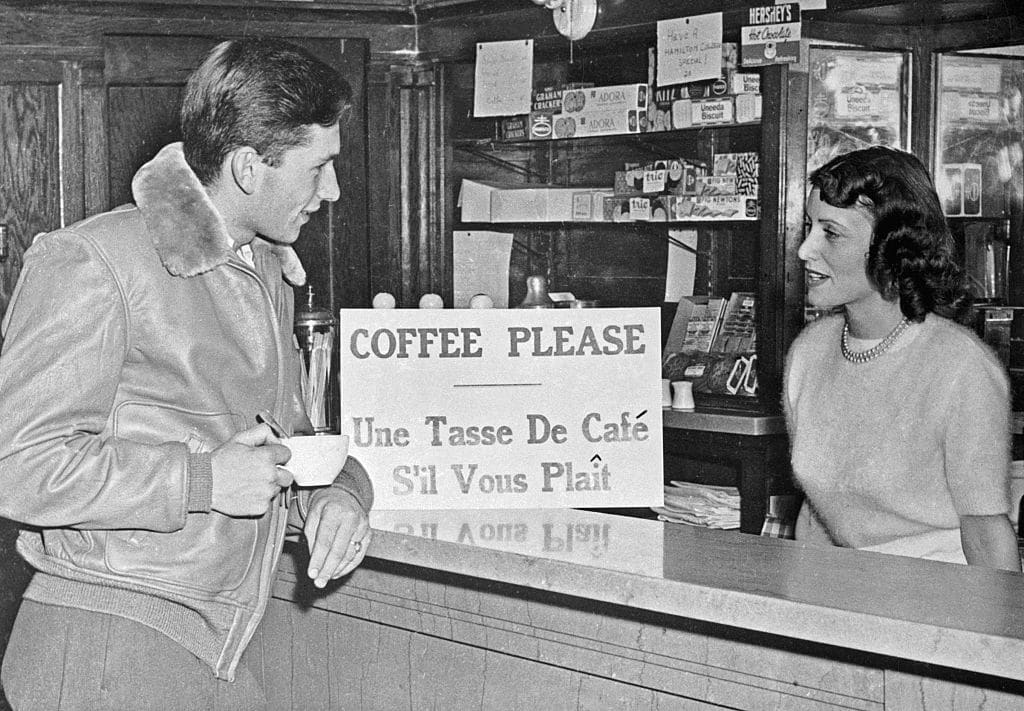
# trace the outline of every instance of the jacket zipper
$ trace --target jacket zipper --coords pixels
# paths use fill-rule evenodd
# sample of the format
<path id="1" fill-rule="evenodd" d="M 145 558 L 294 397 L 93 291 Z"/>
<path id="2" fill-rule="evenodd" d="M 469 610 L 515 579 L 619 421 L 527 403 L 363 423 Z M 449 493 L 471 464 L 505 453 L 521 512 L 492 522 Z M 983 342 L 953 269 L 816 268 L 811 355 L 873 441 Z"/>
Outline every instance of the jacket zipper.
<path id="1" fill-rule="evenodd" d="M 279 558 L 278 553 L 287 527 L 288 493 L 285 489 L 278 494 L 278 505 L 272 505 L 268 512 L 271 517 L 271 530 L 268 534 L 268 546 L 262 562 L 257 592 L 257 605 L 248 619 L 242 636 L 232 653 L 229 661 L 228 670 L 232 676 L 241 657 L 255 633 L 257 627 L 262 620 L 269 601 L 270 591 Z M 262 278 L 256 270 L 236 255 L 232 255 L 228 265 L 254 278 L 263 294 L 273 322 L 272 330 L 277 351 L 278 368 L 277 387 L 275 399 L 275 415 L 280 416 L 280 406 L 284 395 L 285 369 L 286 360 L 279 330 L 279 315 L 268 289 Z"/>

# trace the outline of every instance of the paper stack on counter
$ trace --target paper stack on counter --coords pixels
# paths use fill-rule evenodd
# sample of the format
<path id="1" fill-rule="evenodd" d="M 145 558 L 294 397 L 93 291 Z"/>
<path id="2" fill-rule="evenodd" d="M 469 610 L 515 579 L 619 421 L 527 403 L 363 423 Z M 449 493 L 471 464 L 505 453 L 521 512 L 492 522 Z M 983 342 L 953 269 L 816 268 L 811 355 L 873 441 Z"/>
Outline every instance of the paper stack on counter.
<path id="1" fill-rule="evenodd" d="M 658 515 L 658 520 L 723 529 L 735 529 L 740 527 L 740 496 L 737 488 L 672 481 L 670 486 L 664 487 L 664 507 L 651 507 Z"/>

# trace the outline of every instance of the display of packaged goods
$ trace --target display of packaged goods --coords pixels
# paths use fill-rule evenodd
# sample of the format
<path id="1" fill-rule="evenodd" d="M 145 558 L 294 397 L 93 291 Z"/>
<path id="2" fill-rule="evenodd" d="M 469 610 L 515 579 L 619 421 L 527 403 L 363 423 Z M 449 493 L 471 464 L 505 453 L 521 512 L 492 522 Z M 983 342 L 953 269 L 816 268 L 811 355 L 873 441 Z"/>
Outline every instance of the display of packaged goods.
<path id="1" fill-rule="evenodd" d="M 758 196 L 759 172 L 759 155 L 755 152 L 736 152 L 734 153 L 718 153 L 714 154 L 712 174 L 718 176 L 731 175 L 736 177 L 736 193 L 740 195 Z"/>
<path id="2" fill-rule="evenodd" d="M 747 123 L 760 121 L 762 117 L 762 95 L 758 93 L 748 93 L 746 94 L 738 94 L 734 97 L 735 109 L 735 118 L 737 123 Z"/>
<path id="3" fill-rule="evenodd" d="M 946 163 L 937 175 L 936 190 L 942 201 L 945 214 L 951 216 L 976 216 L 982 213 L 982 165 L 978 163 Z"/>
<path id="4" fill-rule="evenodd" d="M 655 222 L 676 221 L 703 221 L 754 220 L 759 217 L 759 201 L 756 197 L 741 195 L 682 196 L 678 195 L 643 196 L 631 196 L 613 195 L 603 199 L 603 221 L 616 222 L 649 221 Z"/>
<path id="5" fill-rule="evenodd" d="M 562 91 L 561 103 L 555 108 L 547 108 L 531 111 L 528 121 L 528 139 L 533 140 L 544 140 L 579 137 L 639 133 L 647 127 L 647 110 L 649 89 L 646 84 L 626 84 L 583 88 L 569 88 Z"/>
<path id="6" fill-rule="evenodd" d="M 562 106 L 563 118 L 572 123 L 571 128 L 565 127 L 574 136 L 589 136 L 639 133 L 646 120 L 649 90 L 647 84 L 624 84 L 563 91 Z M 556 127 L 555 133 L 557 138 L 559 132 Z"/>
<path id="7" fill-rule="evenodd" d="M 676 129 L 687 128 L 694 126 L 700 126 L 730 124 L 735 122 L 735 104 L 733 96 L 714 99 L 692 100 L 685 99 L 674 102 L 672 106 L 672 127 Z"/>
<path id="8" fill-rule="evenodd" d="M 696 177 L 696 189 L 695 191 L 697 195 L 737 195 L 737 175 L 732 175 L 705 175 Z"/>
<path id="9" fill-rule="evenodd" d="M 730 296 L 722 322 L 711 349 L 713 352 L 738 353 L 753 352 L 756 347 L 755 317 L 756 299 L 755 294 L 747 292 L 735 292 Z"/>
<path id="10" fill-rule="evenodd" d="M 683 158 L 656 161 L 652 163 L 629 168 L 623 171 L 616 171 L 614 185 L 616 194 L 674 194 L 679 195 L 696 194 L 696 177 L 708 174 L 707 164 Z"/>
<path id="11" fill-rule="evenodd" d="M 522 115 L 503 117 L 500 122 L 500 133 L 502 140 L 508 141 L 521 140 L 526 139 L 528 135 L 528 116 Z"/>
<path id="12" fill-rule="evenodd" d="M 729 77 L 728 88 L 728 93 L 733 95 L 746 94 L 760 94 L 760 74 L 756 72 L 742 72 L 736 71 Z"/>
<path id="13" fill-rule="evenodd" d="M 684 296 L 679 301 L 665 346 L 665 352 L 709 352 L 724 316 L 727 300 L 719 297 L 697 296 Z"/>
<path id="14" fill-rule="evenodd" d="M 598 219 L 603 209 L 603 196 L 612 194 L 612 188 L 576 188 L 531 184 L 510 184 L 463 179 L 458 203 L 461 208 L 461 222 L 513 222 L 586 221 Z"/>
<path id="15" fill-rule="evenodd" d="M 667 214 L 667 220 L 672 221 L 754 220 L 759 218 L 759 201 L 757 197 L 745 195 L 703 195 L 701 196 L 664 196 L 660 198 Z"/>
<path id="16" fill-rule="evenodd" d="M 577 192 L 573 195 L 571 220 L 575 222 L 594 221 L 604 221 L 604 204 L 605 200 L 612 197 L 614 191 L 597 189 Z"/>
<path id="17" fill-rule="evenodd" d="M 563 87 L 545 87 L 533 92 L 531 106 L 531 110 L 536 111 L 548 110 L 561 111 L 562 105 L 562 97 Z"/>
<path id="18" fill-rule="evenodd" d="M 497 190 L 491 194 L 491 222 L 531 222 L 572 221 L 575 209 L 581 204 L 587 194 L 592 202 L 594 192 L 610 193 L 609 189 L 593 190 L 545 186 L 522 186 L 508 189 Z"/>

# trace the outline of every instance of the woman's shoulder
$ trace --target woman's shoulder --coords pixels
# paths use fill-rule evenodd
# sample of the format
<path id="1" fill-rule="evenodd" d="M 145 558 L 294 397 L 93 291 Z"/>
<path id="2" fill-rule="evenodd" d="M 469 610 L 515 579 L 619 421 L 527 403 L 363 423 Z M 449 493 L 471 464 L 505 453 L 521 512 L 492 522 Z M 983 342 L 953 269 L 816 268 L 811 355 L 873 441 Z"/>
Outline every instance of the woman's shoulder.
<path id="1" fill-rule="evenodd" d="M 794 340 L 792 349 L 798 351 L 813 350 L 818 348 L 834 346 L 838 342 L 836 339 L 840 338 L 846 320 L 842 314 L 830 314 L 816 319 L 806 324 Z"/>
<path id="2" fill-rule="evenodd" d="M 1003 364 L 991 347 L 977 336 L 974 331 L 949 319 L 933 314 L 929 314 L 921 325 L 921 349 L 927 356 L 929 361 L 939 363 L 960 364 L 975 368 L 982 363 L 988 369 L 994 371 L 1004 371 Z"/>

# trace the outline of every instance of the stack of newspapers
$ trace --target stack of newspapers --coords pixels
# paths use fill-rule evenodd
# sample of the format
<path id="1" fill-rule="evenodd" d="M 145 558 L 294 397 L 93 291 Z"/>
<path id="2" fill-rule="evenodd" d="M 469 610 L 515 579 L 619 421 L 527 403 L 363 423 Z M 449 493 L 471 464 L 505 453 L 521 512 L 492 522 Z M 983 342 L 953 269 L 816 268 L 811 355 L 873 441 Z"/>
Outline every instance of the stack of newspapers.
<path id="1" fill-rule="evenodd" d="M 740 527 L 740 496 L 737 488 L 672 481 L 670 486 L 664 487 L 664 507 L 651 507 L 658 515 L 658 520 L 723 529 L 735 529 Z"/>

